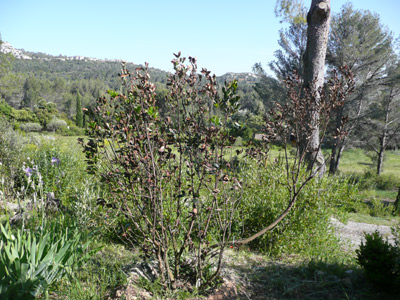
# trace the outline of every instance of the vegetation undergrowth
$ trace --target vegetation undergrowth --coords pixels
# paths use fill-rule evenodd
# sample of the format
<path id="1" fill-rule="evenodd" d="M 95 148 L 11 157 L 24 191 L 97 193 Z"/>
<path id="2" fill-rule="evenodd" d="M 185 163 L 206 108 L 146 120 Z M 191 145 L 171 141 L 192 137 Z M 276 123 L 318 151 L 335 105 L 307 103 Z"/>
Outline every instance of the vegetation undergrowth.
<path id="1" fill-rule="evenodd" d="M 358 263 L 363 267 L 367 279 L 374 285 L 376 289 L 383 290 L 388 290 L 394 293 L 399 291 L 400 287 L 400 226 L 398 225 L 392 229 L 395 236 L 394 244 L 390 243 L 389 241 L 384 239 L 378 231 L 371 234 L 365 234 L 364 239 L 366 240 L 361 243 L 360 248 L 356 250 Z"/>
<path id="2" fill-rule="evenodd" d="M 273 255 L 278 255 L 292 253 L 297 253 L 306 257 L 325 260 L 331 260 L 342 256 L 340 249 L 340 243 L 331 226 L 330 218 L 334 216 L 342 220 L 347 219 L 347 212 L 358 205 L 358 190 L 356 186 L 349 184 L 349 179 L 338 177 L 325 177 L 321 180 L 315 180 L 304 189 L 294 211 L 272 231 L 251 243 L 250 248 Z M 246 159 L 246 168 L 242 168 L 240 173 L 246 183 L 243 192 L 243 200 L 239 209 L 234 232 L 237 236 L 248 235 L 258 231 L 266 224 L 275 218 L 285 207 L 289 191 L 278 181 L 286 175 L 281 161 L 267 162 L 276 166 L 271 167 L 259 168 L 256 161 Z"/>
<path id="3" fill-rule="evenodd" d="M 48 298 L 48 289 L 55 282 L 60 280 L 67 275 L 72 276 L 74 271 L 84 259 L 91 255 L 88 249 L 90 243 L 75 224 L 67 220 L 61 215 L 53 219 L 41 223 L 39 228 L 30 224 L 25 224 L 19 229 L 12 229 L 8 224 L 4 227 L 0 225 L 1 232 L 0 247 L 0 294 L 3 299 L 32 299 L 44 294 L 46 299 Z"/>
<path id="4" fill-rule="evenodd" d="M 86 299 L 101 300 L 110 297 L 115 297 L 116 290 L 123 290 L 124 285 L 128 283 L 130 268 L 134 263 L 140 259 L 135 253 L 126 249 L 123 245 L 106 243 L 108 242 L 100 240 L 93 243 L 102 249 L 82 264 L 80 268 L 76 269 L 73 277 L 63 279 L 52 289 L 51 294 L 55 297 L 65 299 Z"/>

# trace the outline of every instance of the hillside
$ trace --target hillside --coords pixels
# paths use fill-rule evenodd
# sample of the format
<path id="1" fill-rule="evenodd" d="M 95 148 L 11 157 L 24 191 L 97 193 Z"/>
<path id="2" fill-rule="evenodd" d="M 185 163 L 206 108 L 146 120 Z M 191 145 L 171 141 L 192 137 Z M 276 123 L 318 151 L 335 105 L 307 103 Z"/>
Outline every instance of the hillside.
<path id="1" fill-rule="evenodd" d="M 118 90 L 121 86 L 118 73 L 120 73 L 122 60 L 116 60 L 100 59 L 81 56 L 54 56 L 38 52 L 31 52 L 21 49 L 15 49 L 10 43 L 4 42 L 0 45 L 0 53 L 11 54 L 14 58 L 9 69 L 14 76 L 2 84 L 0 95 L 10 105 L 15 108 L 26 107 L 26 96 L 30 94 L 29 89 L 33 90 L 37 97 L 32 102 L 37 102 L 39 97 L 49 102 L 56 103 L 58 108 L 69 116 L 74 115 L 73 96 L 78 91 L 83 97 L 83 105 L 88 106 L 93 103 L 95 98 L 108 89 Z M 257 75 L 250 73 L 228 73 L 216 79 L 221 85 L 226 81 L 237 79 L 239 83 L 242 98 L 253 92 L 253 86 L 257 81 Z M 165 89 L 168 76 L 168 72 L 151 67 L 149 71 L 152 81 L 156 83 L 158 89 Z M 131 71 L 138 65 L 128 62 L 127 66 Z"/>
<path id="2" fill-rule="evenodd" d="M 32 74 L 39 77 L 49 73 L 58 75 L 66 79 L 100 79 L 108 81 L 112 79 L 120 71 L 122 60 L 114 59 L 101 59 L 82 56 L 63 56 L 65 55 L 53 56 L 45 53 L 37 52 L 31 52 L 20 49 L 15 49 L 9 42 L 3 42 L 0 46 L 0 52 L 5 54 L 10 53 L 16 58 L 13 65 L 13 71 L 21 73 L 25 73 Z M 237 73 L 229 72 L 217 78 L 219 82 L 230 81 L 235 79 L 244 85 L 251 85 L 258 81 L 258 77 L 253 73 Z M 165 83 L 168 75 L 168 72 L 152 67 L 150 67 L 150 73 L 155 82 Z M 127 61 L 127 65 L 132 68 L 136 65 Z"/>

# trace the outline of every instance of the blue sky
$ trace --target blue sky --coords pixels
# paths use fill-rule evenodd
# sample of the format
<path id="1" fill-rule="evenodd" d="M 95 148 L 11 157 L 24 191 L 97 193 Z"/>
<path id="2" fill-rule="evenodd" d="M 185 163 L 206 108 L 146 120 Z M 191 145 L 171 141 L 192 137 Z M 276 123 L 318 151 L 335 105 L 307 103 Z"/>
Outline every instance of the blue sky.
<path id="1" fill-rule="evenodd" d="M 279 29 L 283 26 L 274 15 L 275 0 L 233 0 L 229 1 L 223 0 L 180 1 L 176 0 L 115 0 L 111 1 L 73 0 L 0 0 L 0 30 L 3 40 L 10 42 L 16 48 L 22 48 L 29 51 L 42 52 L 54 55 L 80 55 L 98 58 L 122 59 L 136 63 L 149 62 L 151 67 L 170 70 L 172 53 L 180 50 L 186 56 L 197 56 L 200 67 L 205 67 L 219 75 L 229 72 L 250 72 L 255 62 L 266 64 L 273 59 L 273 53 L 279 48 L 277 43 Z M 400 34 L 400 25 L 399 18 L 400 0 L 352 0 L 355 8 L 370 10 L 380 15 L 382 24 L 387 25 L 397 38 Z M 331 0 L 332 12 L 338 12 L 346 0 Z M 307 8 L 312 1 L 305 0 Z"/>

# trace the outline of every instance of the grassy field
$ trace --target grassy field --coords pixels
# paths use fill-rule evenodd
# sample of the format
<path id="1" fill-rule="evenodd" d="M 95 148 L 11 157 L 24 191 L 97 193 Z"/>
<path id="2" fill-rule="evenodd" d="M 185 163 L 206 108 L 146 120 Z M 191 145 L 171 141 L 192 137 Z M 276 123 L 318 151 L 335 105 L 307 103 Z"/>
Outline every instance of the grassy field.
<path id="1" fill-rule="evenodd" d="M 374 217 L 369 215 L 358 213 L 349 213 L 349 219 L 355 222 L 365 223 L 372 224 L 389 226 L 393 226 L 400 223 L 400 217 L 386 216 L 378 217 Z"/>
<path id="2" fill-rule="evenodd" d="M 344 174 L 362 174 L 368 171 L 376 172 L 376 162 L 373 161 L 373 153 L 358 149 L 353 148 L 345 151 L 342 156 L 339 168 L 339 171 Z M 392 175 L 400 178 L 400 150 L 396 151 L 387 151 L 385 155 L 382 175 Z M 53 140 L 60 144 L 63 147 L 75 147 L 80 150 L 77 142 L 78 136 L 66 136 L 52 135 L 32 134 L 32 136 Z M 284 155 L 284 151 L 279 149 L 278 147 L 272 147 L 269 152 L 271 160 Z M 227 151 L 226 156 L 235 155 L 235 150 L 242 148 L 236 146 Z M 329 157 L 329 151 L 324 151 L 325 156 Z M 292 152 L 289 148 L 288 153 Z"/>
<path id="3" fill-rule="evenodd" d="M 373 159 L 373 153 L 369 152 L 368 153 L 361 149 L 349 149 L 344 152 L 340 165 L 339 170 L 343 173 L 347 174 L 352 173 L 361 174 L 367 171 L 371 171 L 376 172 L 376 163 Z M 383 173 L 381 174 L 386 174 L 395 176 L 400 177 L 400 151 L 387 151 L 384 158 Z"/>
<path id="4" fill-rule="evenodd" d="M 66 148 L 75 149 L 81 151 L 81 147 L 78 143 L 78 138 L 87 138 L 84 136 L 65 136 L 50 134 L 29 133 L 27 136 L 33 139 L 37 139 L 41 140 L 42 139 L 51 142 L 58 143 L 56 144 L 62 148 Z"/>

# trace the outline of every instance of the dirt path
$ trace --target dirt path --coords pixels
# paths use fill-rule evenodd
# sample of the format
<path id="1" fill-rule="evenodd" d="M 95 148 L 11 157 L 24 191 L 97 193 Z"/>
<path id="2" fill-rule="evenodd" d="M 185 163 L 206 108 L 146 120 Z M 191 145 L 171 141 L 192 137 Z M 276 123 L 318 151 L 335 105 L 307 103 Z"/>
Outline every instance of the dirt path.
<path id="1" fill-rule="evenodd" d="M 345 225 L 335 218 L 331 218 L 332 223 L 336 230 L 339 236 L 344 242 L 348 242 L 350 245 L 350 249 L 353 250 L 357 249 L 361 243 L 364 237 L 364 233 L 370 234 L 376 231 L 378 231 L 383 237 L 388 239 L 390 243 L 394 243 L 394 237 L 392 234 L 390 226 L 370 224 L 357 222 L 349 221 Z"/>

